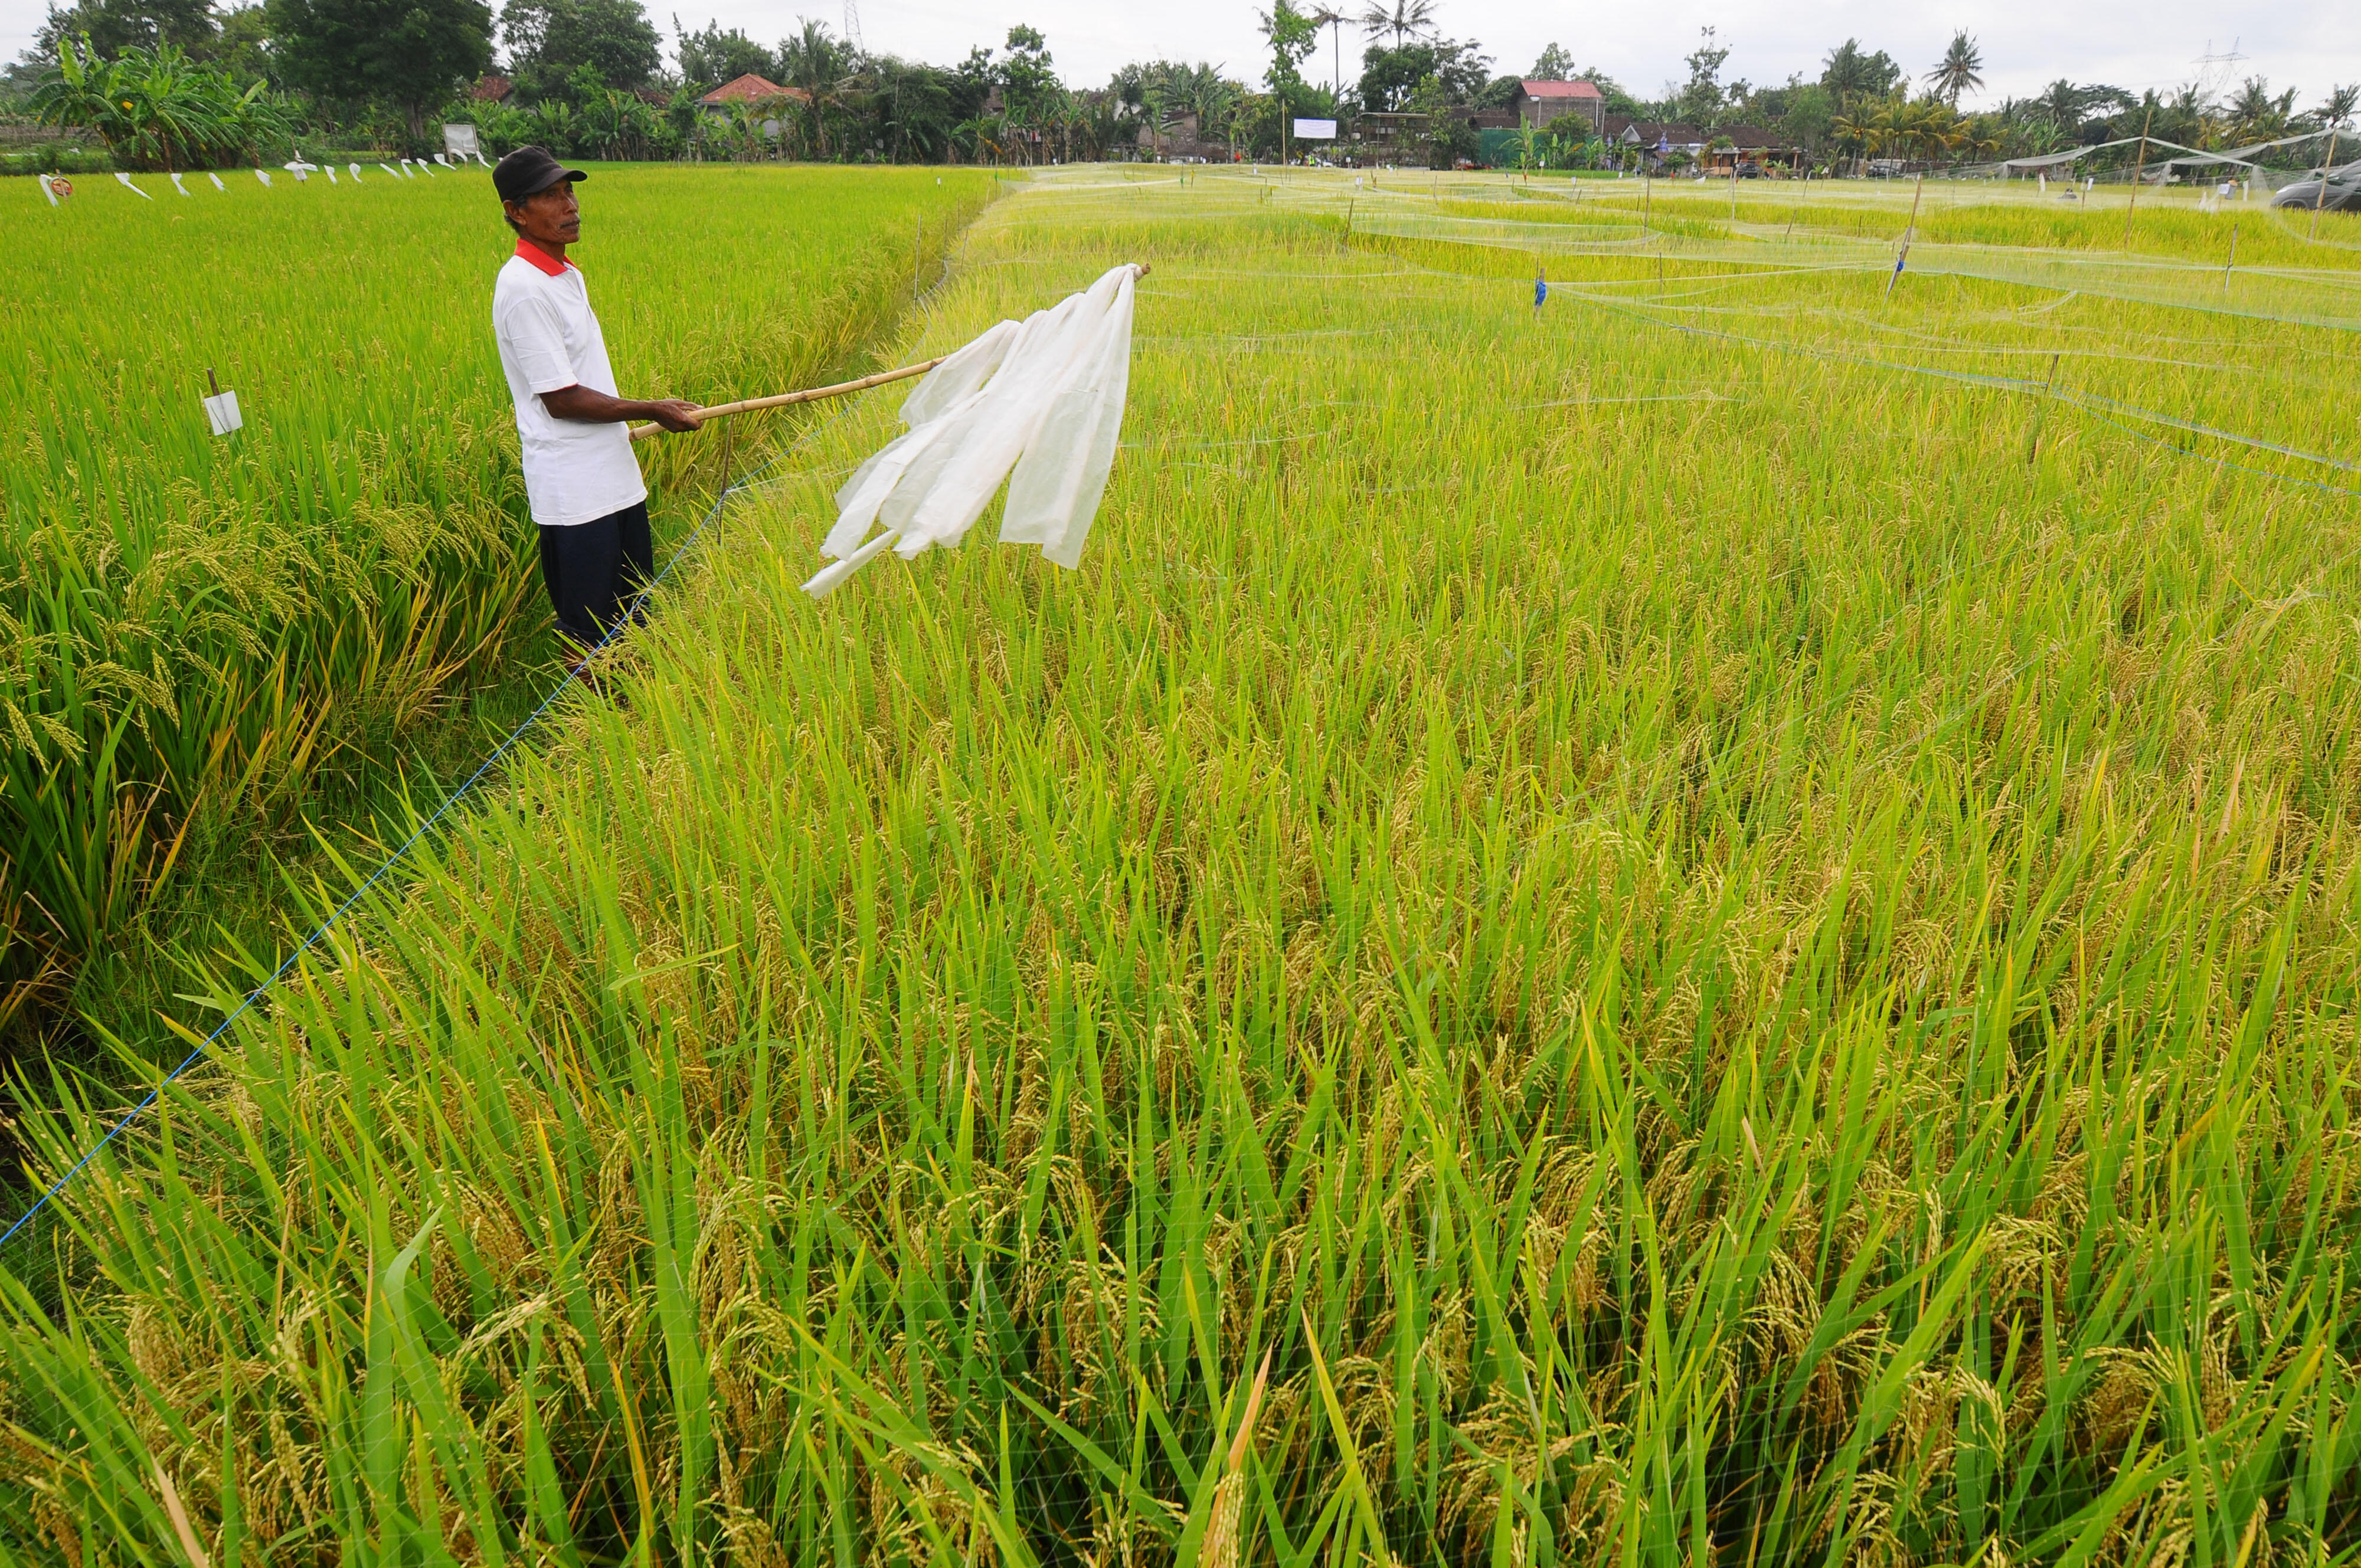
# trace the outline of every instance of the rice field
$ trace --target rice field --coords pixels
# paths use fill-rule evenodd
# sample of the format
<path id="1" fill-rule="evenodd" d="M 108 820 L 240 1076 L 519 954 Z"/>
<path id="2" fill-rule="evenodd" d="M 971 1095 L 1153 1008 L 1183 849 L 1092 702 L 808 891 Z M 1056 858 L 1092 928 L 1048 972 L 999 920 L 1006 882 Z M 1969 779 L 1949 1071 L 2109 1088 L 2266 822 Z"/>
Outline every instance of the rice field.
<path id="1" fill-rule="evenodd" d="M 842 409 L 743 488 L 621 663 L 622 703 L 581 699 L 456 827 L 93 1167 L 0 1265 L 0 1543 L 28 1561 L 607 1563 L 2334 1563 L 2361 1542 L 2355 1019 L 2361 972 L 2361 440 L 2348 416 L 2354 222 L 2278 260 L 2294 320 L 2208 292 L 2166 233 L 2065 287 L 2048 214 L 1973 213 L 1980 270 L 1905 268 L 1848 239 L 1850 199 L 1800 245 L 1647 193 L 1648 249 L 1499 228 L 1498 181 L 1377 193 L 1345 178 L 1072 170 L 1030 181 L 973 223 L 898 349 L 933 353 L 1144 260 L 1126 444 L 1081 572 L 989 543 L 873 566 L 818 605 L 800 594 L 843 477 L 895 430 L 894 392 Z M 63 1169 L 120 1108 L 60 1083 L 57 1116 L 26 1123 L 40 1177 Z"/>
<path id="2" fill-rule="evenodd" d="M 23 181 L 0 212 L 10 283 L 0 294 L 0 1025 L 29 1003 L 60 1004 L 90 959 L 130 940 L 194 840 L 291 823 L 324 784 L 378 767 L 420 723 L 529 649 L 544 620 L 506 394 L 485 322 L 489 279 L 511 245 L 482 170 L 399 181 L 370 168 L 356 184 L 195 181 L 187 197 L 155 177 L 149 200 L 97 179 L 54 211 Z M 939 246 L 985 190 L 972 172 L 614 169 L 587 186 L 588 269 L 623 382 L 706 399 L 793 384 L 844 363 L 914 292 L 927 218 Z M 719 444 L 655 457 L 658 498 L 688 510 Z M 200 406 L 213 379 L 239 395 L 245 430 L 216 440 Z"/>

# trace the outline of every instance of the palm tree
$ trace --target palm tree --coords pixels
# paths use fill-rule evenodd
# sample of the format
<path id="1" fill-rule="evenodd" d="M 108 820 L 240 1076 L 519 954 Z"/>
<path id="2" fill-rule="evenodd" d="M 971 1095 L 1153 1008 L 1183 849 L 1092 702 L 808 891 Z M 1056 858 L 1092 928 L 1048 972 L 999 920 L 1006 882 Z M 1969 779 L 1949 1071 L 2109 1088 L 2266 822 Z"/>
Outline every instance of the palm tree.
<path id="1" fill-rule="evenodd" d="M 1389 31 L 1393 36 L 1395 49 L 1400 49 L 1408 37 L 1422 35 L 1434 29 L 1434 0 L 1396 0 L 1390 12 L 1377 0 L 1370 0 L 1360 19 L 1366 34 L 1372 38 Z"/>
<path id="2" fill-rule="evenodd" d="M 1955 33 L 1942 60 L 1925 80 L 1935 93 L 1955 109 L 1963 92 L 1981 87 L 1984 83 L 1980 73 L 1982 61 L 1980 49 L 1976 41 L 1962 28 Z"/>
<path id="3" fill-rule="evenodd" d="M 848 79 L 849 58 L 839 41 L 831 36 L 824 24 L 802 17 L 800 33 L 781 42 L 780 58 L 786 84 L 807 93 L 807 109 L 813 128 L 816 157 L 825 161 L 829 155 L 826 112 L 836 104 Z"/>
<path id="4" fill-rule="evenodd" d="M 1332 28 L 1332 93 L 1341 96 L 1341 27 L 1347 19 L 1344 13 L 1329 7 L 1322 7 L 1314 12 L 1310 18 L 1315 28 L 1325 27 Z"/>
<path id="5" fill-rule="evenodd" d="M 2269 139 L 2284 134 L 2289 128 L 2296 91 L 2293 87 L 2275 96 L 2269 93 L 2266 78 L 2251 77 L 2246 80 L 2238 94 L 2227 107 L 2234 132 L 2241 140 Z"/>
<path id="6" fill-rule="evenodd" d="M 2324 128 L 2350 129 L 2357 108 L 2361 110 L 2361 84 L 2338 86 L 2332 88 L 2316 114 Z"/>

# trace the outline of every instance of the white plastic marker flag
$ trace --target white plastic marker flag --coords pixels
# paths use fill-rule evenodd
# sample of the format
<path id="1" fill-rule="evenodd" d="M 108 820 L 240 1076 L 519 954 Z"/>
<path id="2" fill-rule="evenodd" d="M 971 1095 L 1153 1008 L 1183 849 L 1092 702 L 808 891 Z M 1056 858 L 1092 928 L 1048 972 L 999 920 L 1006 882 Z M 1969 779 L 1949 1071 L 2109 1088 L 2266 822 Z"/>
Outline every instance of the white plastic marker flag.
<path id="1" fill-rule="evenodd" d="M 186 198 L 190 193 L 182 183 L 182 176 L 177 172 L 169 173 L 169 177 L 176 191 Z"/>
<path id="2" fill-rule="evenodd" d="M 1126 398 L 1136 281 L 1145 269 L 1129 263 L 1108 271 L 1091 288 L 1019 323 L 1004 320 L 927 375 L 901 410 L 907 431 L 865 463 L 836 495 L 840 516 L 821 548 L 833 562 L 802 586 L 813 598 L 823 597 L 890 544 L 906 560 L 933 546 L 957 546 L 1008 478 L 1001 542 L 1038 544 L 1047 559 L 1070 569 L 1077 566 L 1112 467 Z M 863 543 L 873 523 L 885 531 Z"/>
<path id="3" fill-rule="evenodd" d="M 254 171 L 258 181 L 266 188 L 271 188 L 272 182 L 269 171 L 258 168 Z"/>
<path id="4" fill-rule="evenodd" d="M 324 170 L 326 174 L 332 185 L 338 183 L 336 171 L 333 165 L 325 166 Z"/>
<path id="5" fill-rule="evenodd" d="M 153 200 L 152 196 L 134 184 L 129 174 L 118 172 L 115 177 L 124 186 L 147 200 Z"/>
<path id="6" fill-rule="evenodd" d="M 384 164 L 380 160 L 379 167 L 382 170 L 390 177 L 399 179 L 399 172 L 389 165 Z"/>
<path id="7" fill-rule="evenodd" d="M 242 419 L 235 391 L 222 391 L 210 369 L 207 378 L 214 389 L 214 395 L 200 400 L 210 422 L 212 434 L 218 438 L 242 429 Z"/>
<path id="8" fill-rule="evenodd" d="M 217 192 L 226 192 L 226 189 L 217 173 L 209 172 L 207 176 Z"/>
<path id="9" fill-rule="evenodd" d="M 308 177 L 308 172 L 316 167 L 302 161 L 299 159 L 282 165 L 284 169 L 292 173 L 298 183 L 305 182 Z"/>
<path id="10" fill-rule="evenodd" d="M 54 181 L 56 176 L 39 176 L 38 181 L 50 205 L 55 208 L 60 204 Z"/>
<path id="11" fill-rule="evenodd" d="M 354 182 L 357 184 L 361 182 L 361 166 L 357 162 L 353 162 L 348 165 L 348 171 Z"/>
<path id="12" fill-rule="evenodd" d="M 403 157 L 401 160 L 401 173 L 403 178 L 415 178 L 412 166 L 412 159 Z"/>
<path id="13" fill-rule="evenodd" d="M 440 165 L 447 169 L 453 167 L 450 163 L 447 154 L 439 154 L 433 155 L 433 160 L 435 164 Z"/>
<path id="14" fill-rule="evenodd" d="M 492 166 L 479 150 L 475 156 L 478 162 L 482 166 L 489 170 Z"/>

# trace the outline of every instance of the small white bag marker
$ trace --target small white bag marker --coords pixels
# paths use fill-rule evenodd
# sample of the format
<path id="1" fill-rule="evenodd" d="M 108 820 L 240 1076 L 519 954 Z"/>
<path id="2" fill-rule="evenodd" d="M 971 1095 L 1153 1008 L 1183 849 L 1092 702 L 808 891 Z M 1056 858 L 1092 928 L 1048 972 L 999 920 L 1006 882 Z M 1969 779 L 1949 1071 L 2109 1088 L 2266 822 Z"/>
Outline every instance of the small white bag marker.
<path id="1" fill-rule="evenodd" d="M 202 399 L 202 402 L 210 421 L 212 433 L 216 437 L 224 436 L 242 428 L 242 418 L 234 391 L 225 392 L 219 387 L 214 370 L 208 367 L 208 379 L 214 395 Z"/>
<path id="2" fill-rule="evenodd" d="M 118 172 L 114 176 L 124 187 L 148 200 L 153 200 L 152 196 L 134 184 L 129 174 Z"/>

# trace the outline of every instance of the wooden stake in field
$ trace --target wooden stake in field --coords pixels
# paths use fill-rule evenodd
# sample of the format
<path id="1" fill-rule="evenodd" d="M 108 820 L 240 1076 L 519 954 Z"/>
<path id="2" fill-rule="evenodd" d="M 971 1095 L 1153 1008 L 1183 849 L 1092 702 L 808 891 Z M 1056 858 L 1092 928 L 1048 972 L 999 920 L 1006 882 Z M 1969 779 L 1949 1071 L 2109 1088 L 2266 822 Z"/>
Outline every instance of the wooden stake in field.
<path id="1" fill-rule="evenodd" d="M 2229 247 L 2229 258 L 2225 265 L 2224 289 L 2225 300 L 2228 297 L 2232 273 L 2235 268 L 2235 248 L 2237 240 L 2237 225 L 2234 223 Z"/>
<path id="2" fill-rule="evenodd" d="M 2124 248 L 2127 251 L 2132 247 L 2133 216 L 2136 211 L 2137 192 L 2144 171 L 2145 155 L 2153 113 L 2152 104 L 2144 118 L 2143 128 L 2126 214 L 2126 225 Z"/>
<path id="3" fill-rule="evenodd" d="M 920 279 L 923 263 L 923 214 L 918 215 L 914 245 L 913 301 L 917 301 L 920 291 Z"/>
<path id="4" fill-rule="evenodd" d="M 2324 201 L 2330 175 L 2334 169 L 2339 129 L 2332 127 L 2328 146 L 2327 155 L 2323 166 L 2321 185 L 2316 196 L 2314 215 L 2310 236 L 2316 241 L 2321 213 L 2324 207 Z"/>
<path id="5" fill-rule="evenodd" d="M 743 412 L 776 408 L 842 396 L 928 373 L 941 364 L 945 356 L 920 363 L 838 384 L 738 401 L 697 410 L 700 422 L 711 421 Z M 662 433 L 662 426 L 651 422 L 632 428 L 630 438 L 635 443 Z"/>

